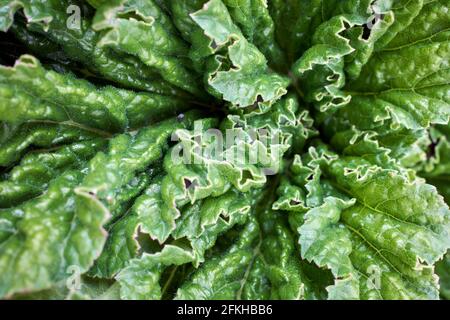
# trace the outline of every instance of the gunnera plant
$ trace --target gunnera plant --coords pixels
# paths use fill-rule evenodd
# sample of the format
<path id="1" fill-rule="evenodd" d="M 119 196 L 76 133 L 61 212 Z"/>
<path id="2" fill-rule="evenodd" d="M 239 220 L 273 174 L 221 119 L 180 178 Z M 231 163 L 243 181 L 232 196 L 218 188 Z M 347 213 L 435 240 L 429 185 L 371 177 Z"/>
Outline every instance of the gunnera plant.
<path id="1" fill-rule="evenodd" d="M 0 297 L 18 299 L 427 299 L 450 298 L 450 258 L 445 258 L 450 242 L 450 150 L 450 0 L 0 0 L 1 51 L 0 64 Z"/>

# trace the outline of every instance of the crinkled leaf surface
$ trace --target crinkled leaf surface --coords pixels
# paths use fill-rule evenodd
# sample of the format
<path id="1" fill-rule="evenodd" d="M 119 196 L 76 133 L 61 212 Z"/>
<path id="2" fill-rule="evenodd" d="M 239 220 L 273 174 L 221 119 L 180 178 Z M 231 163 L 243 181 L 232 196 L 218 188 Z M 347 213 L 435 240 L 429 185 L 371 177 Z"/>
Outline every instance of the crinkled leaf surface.
<path id="1" fill-rule="evenodd" d="M 329 297 L 333 299 L 384 298 L 390 299 L 421 298 L 429 299 L 438 297 L 437 278 L 433 274 L 431 265 L 443 257 L 449 246 L 449 209 L 435 188 L 416 178 L 412 178 L 400 172 L 390 169 L 384 169 L 365 160 L 349 157 L 340 158 L 319 146 L 319 149 L 311 148 L 308 155 L 297 157 L 292 166 L 292 172 L 300 172 L 304 174 L 291 176 L 292 182 L 304 192 L 281 197 L 285 210 L 290 211 L 292 227 L 298 230 L 302 257 L 317 264 L 329 268 L 337 280 L 334 286 L 329 288 Z M 303 202 L 303 212 L 296 209 Z M 313 198 L 320 193 L 319 202 Z M 316 184 L 316 190 L 311 187 L 312 183 Z M 291 208 L 286 204 L 293 202 Z"/>
<path id="2" fill-rule="evenodd" d="M 144 0 L 0 0 L 0 197 L 0 298 L 27 299 L 428 299 L 449 298 L 450 196 L 450 145 L 449 0 Z"/>
<path id="3" fill-rule="evenodd" d="M 11 209 L 1 209 L 2 225 L 10 226 L 5 231 L 2 227 L 0 262 L 3 272 L 0 282 L 0 291 L 2 296 L 7 296 L 13 293 L 44 289 L 50 287 L 53 283 L 68 277 L 71 266 L 75 266 L 80 273 L 87 271 L 93 261 L 101 252 L 106 236 L 102 226 L 108 216 L 108 211 L 96 198 L 80 190 L 76 187 L 83 175 L 79 172 L 68 171 L 53 181 L 44 195 Z"/>
<path id="4" fill-rule="evenodd" d="M 191 15 L 194 20 L 203 30 L 205 34 L 212 40 L 216 51 L 225 50 L 225 55 L 219 54 L 212 57 L 214 59 L 211 63 L 214 69 L 208 72 L 207 83 L 226 100 L 240 107 L 247 107 L 260 100 L 269 102 L 275 101 L 281 96 L 285 94 L 288 81 L 285 77 L 269 72 L 266 59 L 256 46 L 248 41 L 233 21 L 224 3 L 220 0 L 212 0 L 204 5 L 203 9 Z"/>

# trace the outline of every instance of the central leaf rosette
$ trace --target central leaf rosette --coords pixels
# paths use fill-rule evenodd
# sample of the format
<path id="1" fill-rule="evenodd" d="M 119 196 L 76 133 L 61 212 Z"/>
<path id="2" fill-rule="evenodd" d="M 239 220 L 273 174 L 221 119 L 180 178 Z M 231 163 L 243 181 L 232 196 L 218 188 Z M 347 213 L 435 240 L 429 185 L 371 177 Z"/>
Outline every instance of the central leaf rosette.
<path id="1" fill-rule="evenodd" d="M 449 176 L 450 58 L 450 13 L 448 1 L 368 0 L 76 0 L 0 1 L 0 27 L 26 53 L 18 57 L 16 52 L 0 54 L 0 297 L 26 298 L 222 299 L 439 299 L 439 284 L 434 265 L 441 276 L 441 296 L 448 297 L 448 258 L 443 258 L 450 245 Z M 71 286 L 75 270 L 80 286 Z M 8 67 L 8 55 L 18 59 Z"/>

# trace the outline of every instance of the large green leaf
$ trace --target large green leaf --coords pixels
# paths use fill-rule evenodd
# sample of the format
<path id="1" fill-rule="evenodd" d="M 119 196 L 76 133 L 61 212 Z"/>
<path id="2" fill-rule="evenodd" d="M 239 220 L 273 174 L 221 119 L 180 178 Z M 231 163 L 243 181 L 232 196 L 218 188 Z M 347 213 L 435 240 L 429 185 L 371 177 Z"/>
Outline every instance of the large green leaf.
<path id="1" fill-rule="evenodd" d="M 311 46 L 311 37 L 316 27 L 331 14 L 328 12 L 333 10 L 336 1 L 327 1 L 325 5 L 324 0 L 272 0 L 267 3 L 275 24 L 275 29 L 276 39 L 280 46 L 283 50 L 290 64 L 297 60 L 303 52 Z"/>
<path id="2" fill-rule="evenodd" d="M 181 99 L 146 93 L 136 93 L 111 87 L 97 88 L 88 82 L 69 75 L 64 75 L 44 69 L 36 58 L 24 54 L 16 63 L 13 68 L 0 66 L 0 120 L 13 123 L 29 122 L 56 123 L 64 123 L 89 129 L 110 132 L 116 132 L 131 128 L 135 128 L 175 115 L 189 107 L 188 103 Z"/>
<path id="3" fill-rule="evenodd" d="M 0 263 L 3 271 L 0 277 L 0 296 L 7 296 L 14 293 L 45 289 L 50 288 L 52 284 L 67 278 L 74 272 L 85 273 L 101 252 L 107 235 L 102 227 L 109 214 L 107 209 L 93 196 L 77 188 L 77 184 L 82 180 L 83 174 L 78 171 L 68 171 L 53 181 L 44 195 L 11 209 L 1 209 L 0 214 L 0 220 L 3 226 L 9 226 L 1 231 Z"/>
<path id="4" fill-rule="evenodd" d="M 32 149 L 44 151 L 49 149 L 56 148 L 61 145 L 84 141 L 102 137 L 105 138 L 103 134 L 95 130 L 93 131 L 88 128 L 81 127 L 67 123 L 62 124 L 54 123 L 25 123 L 21 125 L 13 125 L 4 123 L 4 127 L 8 128 L 2 136 L 3 140 L 0 145 L 0 167 L 11 167 L 14 163 L 20 159 L 23 154 Z"/>
<path id="5" fill-rule="evenodd" d="M 322 295 L 321 282 L 313 283 L 310 279 L 320 272 L 300 261 L 293 236 L 283 215 L 275 212 L 270 207 L 270 202 L 263 201 L 273 190 L 268 189 L 254 205 L 247 222 L 239 231 L 239 236 L 227 242 L 231 243 L 225 252 L 214 252 L 212 257 L 201 266 L 180 288 L 177 293 L 176 299 L 300 299 L 304 298 L 313 299 Z M 322 280 L 326 278 L 322 273 Z"/>
<path id="6" fill-rule="evenodd" d="M 104 148 L 107 143 L 105 139 L 99 138 L 75 143 L 64 146 L 52 152 L 37 152 L 31 153 L 23 157 L 19 165 L 15 166 L 5 177 L 0 183 L 0 207 L 10 207 L 40 194 L 48 185 L 50 181 L 68 169 L 82 169 L 87 159 L 92 158 L 96 153 Z"/>
<path id="7" fill-rule="evenodd" d="M 166 82 L 151 68 L 147 66 L 133 56 L 125 55 L 97 46 L 101 36 L 91 28 L 90 9 L 78 2 L 73 3 L 68 0 L 17 1 L 3 0 L 0 4 L 0 29 L 4 31 L 8 30 L 17 11 L 23 8 L 26 19 L 29 24 L 27 29 L 16 30 L 22 33 L 21 38 L 27 39 L 35 33 L 40 34 L 62 48 L 66 56 L 72 60 L 80 62 L 93 72 L 124 86 L 154 92 L 166 94 L 183 94 L 181 92 Z M 70 5 L 76 5 L 80 11 L 80 16 L 71 16 L 68 11 Z M 79 22 L 68 28 L 69 23 L 71 18 L 76 19 L 80 18 Z M 57 53 L 52 59 L 60 60 Z"/>
<path id="8" fill-rule="evenodd" d="M 229 230 L 236 224 L 242 224 L 246 219 L 252 202 L 249 194 L 243 198 L 235 191 L 231 191 L 221 196 L 206 200 L 184 208 L 179 219 L 177 219 L 177 225 L 173 235 L 173 241 L 166 244 L 160 252 L 151 255 L 145 254 L 137 259 L 130 261 L 128 266 L 116 276 L 121 286 L 122 296 L 127 299 L 156 299 L 161 298 L 162 294 L 159 282 L 164 270 L 173 265 L 177 266 L 188 263 L 192 263 L 197 266 L 204 261 L 205 251 L 213 246 L 218 236 Z M 145 221 L 150 221 L 147 216 L 152 213 L 152 208 L 146 210 L 138 206 L 136 210 L 139 214 L 138 218 L 145 227 Z M 188 240 L 189 248 L 183 246 L 183 240 Z"/>
<path id="9" fill-rule="evenodd" d="M 227 7 L 231 17 L 238 26 L 245 37 L 248 41 L 256 46 L 264 55 L 268 61 L 269 65 L 277 70 L 284 71 L 287 67 L 284 55 L 275 40 L 275 28 L 274 23 L 268 9 L 268 2 L 265 0 L 224 0 L 223 2 Z"/>
<path id="10" fill-rule="evenodd" d="M 300 233 L 299 241 L 303 257 L 314 262 L 319 266 L 325 266 L 330 269 L 337 280 L 334 286 L 329 288 L 329 298 L 336 299 L 361 298 L 384 298 L 389 299 L 422 298 L 429 299 L 438 297 L 437 279 L 433 273 L 433 264 L 442 257 L 450 245 L 449 226 L 450 211 L 433 186 L 425 184 L 422 180 L 392 169 L 385 169 L 360 158 L 350 157 L 338 157 L 319 146 L 318 149 L 312 148 L 303 158 L 297 157 L 292 166 L 292 172 L 301 174 L 292 176 L 291 180 L 302 192 L 292 192 L 288 195 L 282 193 L 278 206 L 290 212 L 292 226 Z M 303 210 L 298 209 L 301 203 Z"/>
<path id="11" fill-rule="evenodd" d="M 153 0 L 144 1 L 128 0 L 109 2 L 98 6 L 92 27 L 97 31 L 104 30 L 98 44 L 101 48 L 105 46 L 114 50 L 138 57 L 145 65 L 157 71 L 164 80 L 195 95 L 202 95 L 196 75 L 189 69 L 190 63 L 186 58 L 188 51 L 188 46 L 178 37 L 178 33 L 169 18 Z"/>
<path id="12" fill-rule="evenodd" d="M 0 298 L 29 299 L 426 299 L 448 298 L 450 231 L 450 195 L 449 0 L 439 0 L 95 0 L 0 0 L 0 41 L 5 49 L 0 55 Z"/>
<path id="13" fill-rule="evenodd" d="M 352 144 L 357 140 L 357 136 L 367 134 L 383 148 L 390 150 L 391 156 L 405 166 L 412 167 L 425 160 L 426 154 L 424 150 L 429 143 L 427 129 L 434 124 L 445 124 L 449 122 L 450 108 L 448 93 L 449 89 L 449 77 L 448 73 L 449 55 L 449 6 L 448 1 L 394 1 L 391 8 L 386 8 L 373 27 L 365 45 L 367 49 L 356 71 L 355 58 L 364 51 L 362 44 L 353 40 L 347 29 L 339 40 L 342 44 L 346 42 L 353 58 L 346 57 L 336 59 L 338 80 L 329 82 L 333 77 L 325 80 L 322 74 L 309 71 L 312 76 L 319 77 L 313 82 L 318 94 L 314 97 L 310 97 L 318 109 L 329 111 L 318 115 L 317 120 L 321 125 L 326 136 L 331 140 L 343 139 L 344 131 L 347 136 L 345 144 Z M 335 106 L 328 104 L 330 94 L 335 99 L 339 97 L 344 98 Z M 302 66 L 308 61 L 306 53 L 295 66 Z M 333 20 L 328 20 L 317 29 L 315 36 L 319 37 L 321 28 Z M 301 79 L 313 80 L 306 74 L 301 72 Z M 317 59 L 318 55 L 312 53 L 312 58 Z M 321 41 L 326 45 L 331 41 Z M 304 69 L 294 69 L 300 72 Z M 344 144 L 342 140 L 340 146 Z"/>
<path id="14" fill-rule="evenodd" d="M 71 276 L 72 269 L 81 274 L 87 271 L 101 252 L 106 239 L 106 233 L 103 227 L 110 215 L 120 216 L 126 208 L 128 202 L 138 195 L 148 183 L 147 173 L 143 175 L 148 166 L 161 159 L 171 134 L 175 129 L 189 127 L 196 115 L 189 112 L 182 120 L 175 118 L 130 134 L 119 135 L 109 141 L 109 150 L 98 153 L 87 163 L 93 154 L 92 148 L 102 146 L 102 140 L 92 140 L 63 147 L 53 152 L 31 154 L 9 174 L 11 182 L 20 181 L 20 174 L 27 171 L 36 174 L 27 176 L 23 184 L 28 187 L 43 188 L 48 184 L 48 188 L 40 197 L 31 198 L 40 192 L 32 189 L 35 193 L 19 200 L 28 200 L 13 207 L 0 210 L 1 231 L 1 248 L 0 261 L 5 271 L 0 279 L 1 296 L 27 291 L 47 289 Z M 123 252 L 122 244 L 115 243 L 121 229 L 113 226 L 114 233 L 109 237 L 107 248 L 114 246 Z M 118 256 L 115 261 L 107 261 L 104 273 L 116 272 Z M 7 197 L 10 189 L 1 188 L 2 196 Z M 124 253 L 133 257 L 132 248 Z M 42 171 L 47 172 L 48 176 L 43 176 Z M 132 243 L 123 245 L 130 246 L 136 245 Z"/>
<path id="15" fill-rule="evenodd" d="M 268 68 L 266 58 L 255 46 L 246 39 L 239 28 L 234 22 L 223 2 L 219 0 L 212 0 L 204 5 L 203 9 L 191 15 L 195 22 L 202 28 L 204 32 L 212 41 L 212 46 L 216 54 L 212 58 L 208 72 L 205 76 L 208 85 L 225 100 L 230 102 L 234 105 L 244 108 L 260 102 L 271 102 L 275 101 L 285 94 L 289 82 L 287 78 L 271 72 Z"/>
<path id="16" fill-rule="evenodd" d="M 139 259 L 132 260 L 129 266 L 122 270 L 117 277 L 121 287 L 120 290 L 121 299 L 160 299 L 162 294 L 161 289 L 159 285 L 159 281 L 163 267 L 169 265 L 180 265 L 191 261 L 192 257 L 190 252 L 177 246 L 166 245 L 160 253 L 150 254 L 152 255 L 146 254 Z"/>

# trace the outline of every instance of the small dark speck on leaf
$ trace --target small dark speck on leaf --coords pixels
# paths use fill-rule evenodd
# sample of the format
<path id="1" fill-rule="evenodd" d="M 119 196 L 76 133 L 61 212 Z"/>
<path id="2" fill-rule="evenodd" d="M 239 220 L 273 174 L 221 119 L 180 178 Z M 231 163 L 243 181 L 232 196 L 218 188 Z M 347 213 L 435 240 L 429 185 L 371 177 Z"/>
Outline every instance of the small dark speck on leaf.
<path id="1" fill-rule="evenodd" d="M 198 183 L 196 180 L 192 181 L 188 179 L 185 178 L 184 180 L 185 188 L 188 190 L 192 190 L 196 188 L 199 184 Z"/>
<path id="2" fill-rule="evenodd" d="M 264 101 L 264 100 L 262 96 L 261 95 L 257 95 L 255 103 L 254 103 L 248 107 L 247 106 L 247 111 L 253 111 L 257 109 L 259 105 L 259 103 L 265 102 Z"/>
<path id="3" fill-rule="evenodd" d="M 438 142 L 438 141 L 436 142 L 432 142 L 429 146 L 427 152 L 427 159 L 435 158 L 436 156 L 436 149 Z"/>
<path id="4" fill-rule="evenodd" d="M 192 182 L 188 179 L 184 179 L 185 188 L 187 189 L 191 187 L 190 186 L 192 185 Z"/>
<path id="5" fill-rule="evenodd" d="M 362 37 L 364 40 L 368 40 L 371 34 L 371 30 L 366 23 L 365 25 L 364 23 L 363 28 L 363 32 Z"/>

